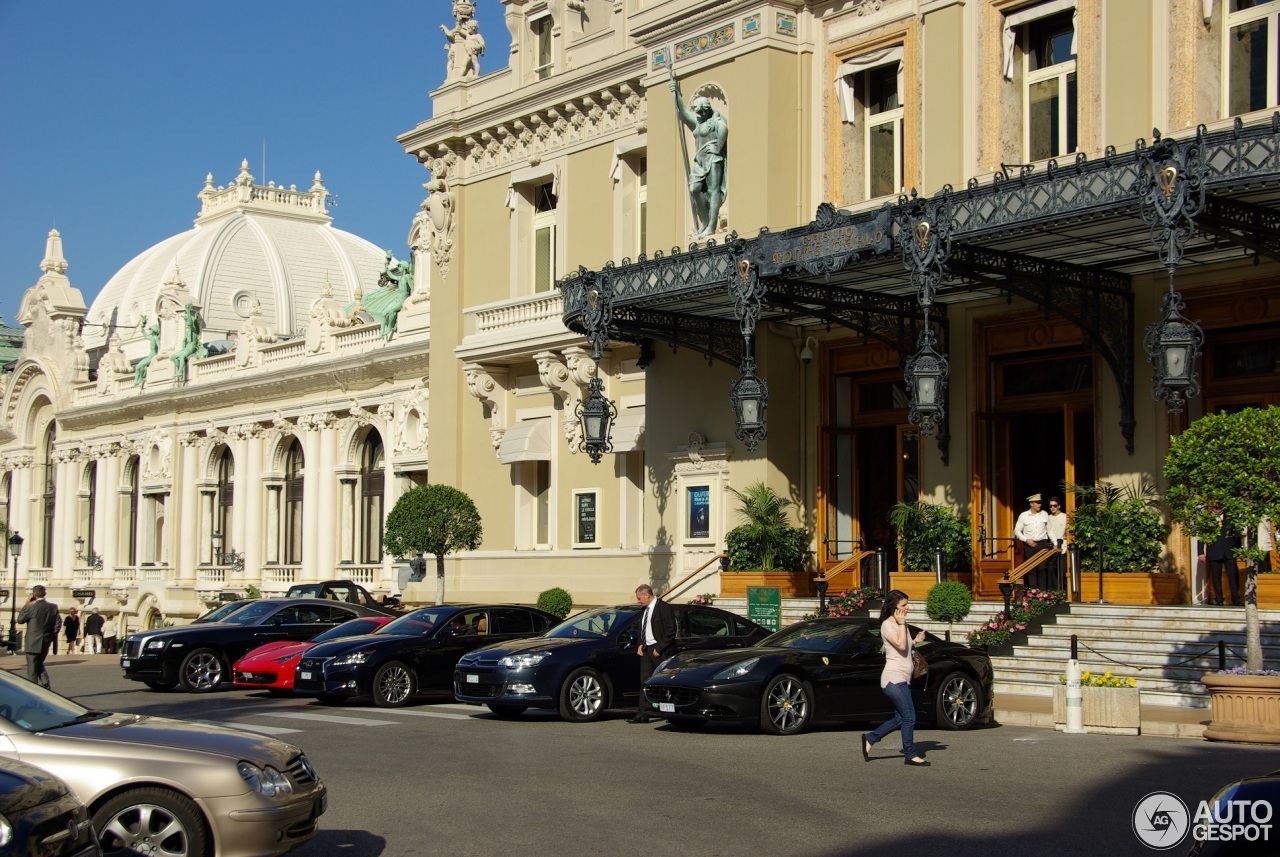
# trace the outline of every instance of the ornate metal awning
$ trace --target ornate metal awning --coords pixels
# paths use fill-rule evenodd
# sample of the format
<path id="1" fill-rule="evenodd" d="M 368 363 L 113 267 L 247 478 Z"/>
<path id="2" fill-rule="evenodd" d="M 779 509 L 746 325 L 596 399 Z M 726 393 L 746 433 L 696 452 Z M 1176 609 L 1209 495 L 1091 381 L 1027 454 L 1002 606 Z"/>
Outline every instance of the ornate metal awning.
<path id="1" fill-rule="evenodd" d="M 1001 171 L 986 185 L 972 178 L 962 191 L 948 186 L 930 198 L 903 197 L 878 209 L 853 213 L 822 204 L 811 224 L 745 239 L 734 233 L 725 241 L 576 272 L 557 283 L 564 296 L 564 323 L 603 350 L 606 340 L 685 347 L 755 373 L 751 342 L 759 322 L 840 325 L 897 349 L 905 369 L 926 325 L 947 354 L 947 304 L 997 296 L 1018 297 L 1077 324 L 1110 369 L 1120 392 L 1120 428 L 1132 453 L 1134 429 L 1134 306 L 1130 278 L 1179 265 L 1206 265 L 1252 253 L 1280 256 L 1280 113 L 1266 121 L 1208 133 L 1203 125 L 1192 138 L 1139 140 L 1134 151 L 1120 154 L 1109 146 L 1102 157 Z M 945 450 L 945 422 L 939 439 Z"/>

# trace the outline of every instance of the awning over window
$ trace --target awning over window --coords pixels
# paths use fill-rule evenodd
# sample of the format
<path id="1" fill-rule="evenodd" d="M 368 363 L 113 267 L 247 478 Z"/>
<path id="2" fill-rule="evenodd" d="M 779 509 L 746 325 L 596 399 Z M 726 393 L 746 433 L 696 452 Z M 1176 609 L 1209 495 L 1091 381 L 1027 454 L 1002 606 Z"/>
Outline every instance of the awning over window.
<path id="1" fill-rule="evenodd" d="M 549 419 L 520 420 L 505 432 L 499 446 L 498 455 L 501 464 L 510 464 L 528 461 L 549 461 L 551 457 L 551 432 Z"/>
<path id="2" fill-rule="evenodd" d="M 856 124 L 857 108 L 854 86 L 854 78 L 861 72 L 885 65 L 896 65 L 898 78 L 898 95 L 900 104 L 903 97 L 903 62 L 904 50 L 902 46 L 898 45 L 855 57 L 842 63 L 838 71 L 835 81 L 838 102 L 842 121 L 849 124 Z"/>
<path id="3" fill-rule="evenodd" d="M 644 450 L 645 416 L 645 408 L 641 407 L 625 408 L 619 414 L 615 421 L 610 433 L 615 453 L 624 453 Z"/>
<path id="4" fill-rule="evenodd" d="M 1077 0 L 1048 0 L 1048 2 L 1040 3 L 1006 15 L 1003 37 L 1003 51 L 1002 68 L 1004 77 L 1008 80 L 1012 80 L 1014 76 L 1014 50 L 1017 29 L 1023 25 L 1068 10 L 1072 12 L 1072 26 L 1073 30 L 1071 48 L 1072 55 L 1077 53 L 1078 32 L 1078 15 Z"/>

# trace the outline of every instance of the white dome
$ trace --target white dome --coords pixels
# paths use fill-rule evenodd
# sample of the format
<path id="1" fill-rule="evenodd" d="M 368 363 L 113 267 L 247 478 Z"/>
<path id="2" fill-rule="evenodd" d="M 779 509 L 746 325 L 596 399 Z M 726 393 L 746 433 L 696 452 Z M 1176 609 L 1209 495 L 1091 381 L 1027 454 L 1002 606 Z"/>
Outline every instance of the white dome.
<path id="1" fill-rule="evenodd" d="M 110 279 L 89 310 L 86 321 L 108 327 L 86 328 L 86 346 L 105 343 L 109 330 L 122 330 L 136 324 L 140 315 L 154 316 L 158 293 L 177 273 L 203 314 L 207 340 L 232 334 L 242 326 L 256 298 L 264 322 L 281 338 L 303 332 L 312 304 L 319 299 L 326 280 L 340 305 L 352 301 L 357 285 L 363 292 L 376 288 L 386 254 L 373 243 L 333 227 L 325 206 L 326 190 L 317 171 L 310 190 L 254 185 L 245 161 L 234 184 L 215 188 L 210 174 L 200 195 L 202 210 L 192 229 L 161 242 L 135 257 Z"/>

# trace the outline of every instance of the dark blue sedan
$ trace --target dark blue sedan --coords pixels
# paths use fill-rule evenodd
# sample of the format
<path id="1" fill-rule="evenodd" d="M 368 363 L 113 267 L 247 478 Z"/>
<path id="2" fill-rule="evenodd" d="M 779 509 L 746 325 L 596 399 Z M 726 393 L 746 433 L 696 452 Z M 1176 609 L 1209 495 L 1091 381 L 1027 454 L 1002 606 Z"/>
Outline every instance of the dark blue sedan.
<path id="1" fill-rule="evenodd" d="M 461 702 L 486 705 L 499 716 L 517 716 L 529 708 L 556 709 L 564 720 L 586 722 L 598 719 L 606 709 L 637 706 L 640 692 L 640 661 L 636 653 L 642 609 L 638 604 L 592 609 L 571 617 L 542 636 L 508 644 L 488 645 L 462 656 L 454 673 L 454 696 Z M 676 651 L 742 648 L 768 636 L 769 631 L 744 618 L 717 608 L 689 605 L 672 605 L 677 627 Z"/>
<path id="2" fill-rule="evenodd" d="M 317 695 L 322 702 L 338 702 L 350 697 L 371 697 L 377 706 L 396 707 L 408 704 L 415 696 L 425 693 L 448 693 L 455 665 L 463 654 L 494 641 L 504 644 L 542 633 L 558 621 L 556 616 L 534 608 L 510 605 L 429 606 L 415 610 L 367 635 L 322 643 L 309 649 L 298 663 L 294 686 L 296 693 Z"/>

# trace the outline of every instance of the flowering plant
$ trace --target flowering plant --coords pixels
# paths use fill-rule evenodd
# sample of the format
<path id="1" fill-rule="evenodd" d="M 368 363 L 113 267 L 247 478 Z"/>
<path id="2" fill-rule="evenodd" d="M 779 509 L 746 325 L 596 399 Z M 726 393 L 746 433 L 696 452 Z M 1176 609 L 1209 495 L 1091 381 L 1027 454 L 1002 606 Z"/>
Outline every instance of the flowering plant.
<path id="1" fill-rule="evenodd" d="M 1059 591 L 1048 591 L 1028 588 L 1020 599 L 1011 601 L 1009 616 L 1001 612 L 967 636 L 967 644 L 972 647 L 987 647 L 1001 644 L 1009 641 L 1015 633 L 1025 631 L 1030 623 L 1040 615 L 1053 607 L 1066 602 L 1066 593 Z"/>
<path id="2" fill-rule="evenodd" d="M 856 611 L 865 609 L 869 602 L 882 600 L 884 596 L 883 590 L 869 585 L 853 590 L 847 590 L 826 600 L 826 613 L 806 615 L 805 619 L 815 618 L 819 616 L 842 617 L 851 615 Z"/>
<path id="3" fill-rule="evenodd" d="M 1220 675 L 1242 675 L 1265 676 L 1280 676 L 1280 671 L 1276 670 L 1252 670 L 1242 667 L 1225 670 L 1220 670 L 1216 673 Z"/>
<path id="4" fill-rule="evenodd" d="M 1081 686 L 1121 688 L 1129 688 L 1136 687 L 1136 680 L 1132 678 L 1125 678 L 1112 675 L 1109 671 L 1100 676 L 1096 675 L 1089 671 L 1081 673 Z M 1059 683 L 1065 685 L 1068 679 L 1064 675 L 1059 677 Z"/>
<path id="5" fill-rule="evenodd" d="M 714 602 L 714 596 L 709 593 L 705 593 L 694 596 L 689 603 L 697 606 L 712 606 Z"/>

